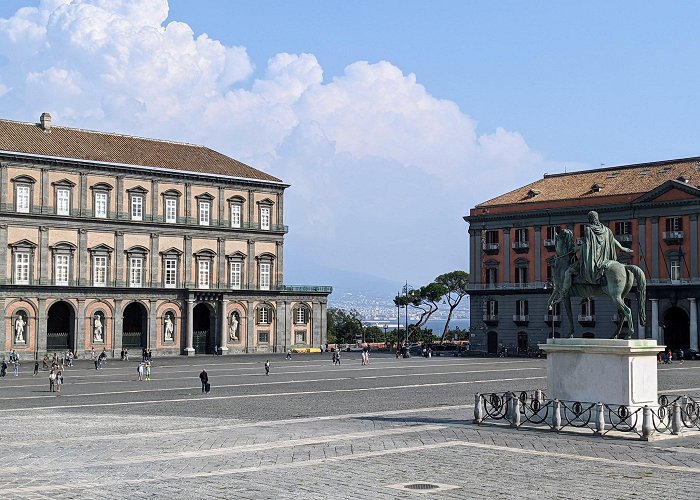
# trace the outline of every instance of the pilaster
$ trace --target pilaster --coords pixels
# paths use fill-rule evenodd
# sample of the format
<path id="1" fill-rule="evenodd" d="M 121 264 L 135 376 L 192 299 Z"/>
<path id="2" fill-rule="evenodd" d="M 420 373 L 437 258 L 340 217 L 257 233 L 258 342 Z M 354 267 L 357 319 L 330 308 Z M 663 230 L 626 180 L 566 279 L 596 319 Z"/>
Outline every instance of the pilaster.
<path id="1" fill-rule="evenodd" d="M 186 331 L 186 341 L 185 354 L 188 356 L 194 355 L 195 351 L 193 347 L 193 320 L 194 298 L 188 297 L 186 301 L 187 328 Z"/>
<path id="2" fill-rule="evenodd" d="M 159 285 L 159 268 L 160 264 L 159 247 L 159 237 L 158 233 L 150 233 L 150 254 L 149 258 L 150 262 L 150 286 L 154 287 Z"/>
<path id="3" fill-rule="evenodd" d="M 542 246 L 541 235 L 541 226 L 535 226 L 534 230 L 535 260 L 535 281 L 539 282 L 543 281 L 541 271 L 541 250 Z"/>
<path id="4" fill-rule="evenodd" d="M 255 267 L 255 255 L 255 241 L 251 239 L 247 240 L 248 246 L 246 264 L 247 262 L 246 277 L 246 283 L 248 289 L 252 289 L 254 286 L 256 276 Z"/>
<path id="5" fill-rule="evenodd" d="M 227 326 L 227 304 L 228 302 L 222 294 L 221 300 L 219 302 L 219 311 L 218 316 L 219 322 L 218 326 L 219 332 L 219 340 L 218 344 L 221 350 L 221 354 L 224 355 L 228 354 L 229 349 L 227 343 L 228 343 Z"/>
<path id="6" fill-rule="evenodd" d="M 647 256 L 646 241 L 646 218 L 640 217 L 638 220 L 638 243 L 639 249 L 638 253 L 639 265 L 646 274 L 650 273 L 649 266 L 650 264 Z"/>
<path id="7" fill-rule="evenodd" d="M 51 262 L 51 257 L 49 253 L 48 238 L 49 226 L 40 226 L 39 231 L 39 253 L 38 257 L 40 284 L 49 284 L 49 270 Z"/>
<path id="8" fill-rule="evenodd" d="M 45 168 L 41 168 L 41 202 L 40 213 L 53 213 L 53 207 L 49 206 L 49 195 L 50 191 L 49 176 L 49 171 Z"/>
<path id="9" fill-rule="evenodd" d="M 275 285 L 279 286 L 283 285 L 284 281 L 283 274 L 283 253 L 284 249 L 282 240 L 276 242 L 276 272 Z"/>
<path id="10" fill-rule="evenodd" d="M 158 219 L 159 207 L 159 182 L 156 180 L 151 180 L 151 213 L 150 220 L 154 221 Z"/>
<path id="11" fill-rule="evenodd" d="M 0 207 L 4 207 L 7 205 L 8 195 L 9 191 L 11 188 L 8 181 L 8 169 L 6 163 L 2 163 L 0 166 Z"/>
<path id="12" fill-rule="evenodd" d="M 698 332 L 697 309 L 697 304 L 695 298 L 689 298 L 690 324 L 690 329 L 689 334 L 690 340 L 689 345 L 690 349 L 698 350 Z"/>
<path id="13" fill-rule="evenodd" d="M 510 228 L 503 228 L 504 246 L 504 252 L 503 250 L 504 259 L 502 264 L 503 268 L 503 281 L 507 283 L 511 281 L 510 276 L 510 252 L 511 248 L 510 237 Z"/>
<path id="14" fill-rule="evenodd" d="M 651 261 L 651 278 L 660 278 L 659 269 L 659 217 L 651 217 L 651 252 L 652 256 Z M 658 340 L 658 337 L 651 337 L 654 338 Z"/>
<path id="15" fill-rule="evenodd" d="M 254 345 L 255 319 L 255 312 L 253 306 L 253 301 L 248 300 L 246 303 L 246 329 L 245 333 L 246 337 L 246 341 L 245 352 L 249 353 L 255 351 Z"/>
<path id="16" fill-rule="evenodd" d="M 114 281 L 117 286 L 122 286 L 125 279 L 124 272 L 124 261 L 125 257 L 124 250 L 124 235 L 123 231 L 115 231 L 115 245 L 114 266 L 115 272 Z"/>
<path id="17" fill-rule="evenodd" d="M 184 194 L 185 202 L 185 211 L 186 223 L 190 223 L 192 206 L 191 193 L 192 186 L 191 183 L 185 183 L 185 196 Z"/>
<path id="18" fill-rule="evenodd" d="M 691 278 L 698 278 L 698 217 L 697 213 L 695 213 L 690 215 L 690 268 Z"/>
<path id="19" fill-rule="evenodd" d="M 4 284 L 6 282 L 7 276 L 8 250 L 8 225 L 3 223 L 4 224 L 0 224 L 0 284 Z"/>
<path id="20" fill-rule="evenodd" d="M 115 302 L 114 317 L 112 322 L 113 326 L 112 335 L 112 339 L 113 351 L 116 352 L 121 351 L 123 344 L 123 303 L 122 299 L 116 299 Z M 137 355 L 140 353 L 136 353 Z"/>
<path id="21" fill-rule="evenodd" d="M 227 280 L 226 279 L 225 256 L 225 238 L 217 238 L 217 270 L 216 283 L 218 284 L 218 288 L 225 288 Z"/>
<path id="22" fill-rule="evenodd" d="M 148 340 L 147 344 L 148 348 L 153 349 L 157 349 L 157 299 L 149 299 L 149 319 Z"/>
<path id="23" fill-rule="evenodd" d="M 36 328 L 36 334 L 37 352 L 44 353 L 47 351 L 47 325 L 46 302 L 46 298 L 39 297 L 38 300 Z"/>
<path id="24" fill-rule="evenodd" d="M 217 225 L 221 227 L 227 225 L 225 205 L 226 204 L 225 197 L 225 190 L 221 185 L 218 189 L 218 211 L 217 215 L 218 223 Z"/>
<path id="25" fill-rule="evenodd" d="M 124 190 L 123 183 L 124 179 L 123 176 L 116 176 L 116 208 L 117 218 L 124 218 Z"/>
<path id="26" fill-rule="evenodd" d="M 88 186 L 87 173 L 81 171 L 79 182 L 79 216 L 85 216 L 87 212 L 87 192 Z"/>
<path id="27" fill-rule="evenodd" d="M 191 235 L 186 235 L 182 238 L 184 239 L 183 245 L 184 251 L 183 257 L 184 261 L 184 276 L 182 280 L 185 288 L 190 288 L 192 281 L 192 263 L 193 259 L 192 246 L 192 239 Z"/>
<path id="28" fill-rule="evenodd" d="M 254 191 L 249 189 L 248 191 L 248 195 L 247 199 L 248 203 L 246 204 L 248 209 L 248 216 L 247 220 L 250 228 L 255 220 L 255 208 Z"/>
<path id="29" fill-rule="evenodd" d="M 78 231 L 78 247 L 77 251 L 78 255 L 78 268 L 77 270 L 78 282 L 80 286 L 86 286 L 90 283 L 89 274 L 90 272 L 88 264 L 87 235 L 87 230 L 81 227 Z"/>
<path id="30" fill-rule="evenodd" d="M 651 305 L 651 339 L 654 340 L 659 341 L 659 330 L 658 303 L 658 299 L 654 299 L 650 299 Z"/>
<path id="31" fill-rule="evenodd" d="M 85 304 L 85 299 L 79 298 L 77 302 L 78 302 L 78 306 L 76 326 L 77 329 L 75 333 L 74 351 L 77 353 L 86 351 L 86 344 L 85 339 L 87 334 L 86 331 Z"/>

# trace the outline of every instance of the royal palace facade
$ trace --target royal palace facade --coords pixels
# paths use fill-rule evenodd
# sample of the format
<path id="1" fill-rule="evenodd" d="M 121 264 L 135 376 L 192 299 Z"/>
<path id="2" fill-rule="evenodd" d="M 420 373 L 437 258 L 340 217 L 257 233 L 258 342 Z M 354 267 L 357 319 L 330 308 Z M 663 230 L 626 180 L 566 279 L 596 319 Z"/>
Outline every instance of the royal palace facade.
<path id="1" fill-rule="evenodd" d="M 698 222 L 700 211 L 700 158 L 690 158 L 545 176 L 541 179 L 475 206 L 464 219 L 469 223 L 471 280 L 470 289 L 472 346 L 475 351 L 495 353 L 506 347 L 510 353 L 532 351 L 549 337 L 563 335 L 566 328 L 560 305 L 548 312 L 546 305 L 551 292 L 555 260 L 555 233 L 560 229 L 569 227 L 580 240 L 590 210 L 597 210 L 601 222 L 607 225 L 621 244 L 633 250 L 632 254 L 618 253 L 618 261 L 638 265 L 647 277 L 646 326 L 634 325 L 635 337 L 655 339 L 671 348 L 698 348 L 698 298 L 700 294 L 700 266 Z M 619 316 L 609 297 L 597 297 L 586 302 L 573 297 L 575 336 L 610 338 Z M 634 293 L 626 299 L 637 323 L 639 306 Z"/>
<path id="2" fill-rule="evenodd" d="M 330 286 L 284 286 L 283 275 L 284 220 L 283 193 L 288 186 L 279 179 L 203 146 L 54 126 L 48 113 L 43 113 L 38 124 L 0 120 L 0 305 L 5 317 L 0 324 L 0 351 L 35 357 L 47 352 L 73 350 L 80 356 L 92 350 L 117 355 L 123 349 L 151 349 L 154 355 L 213 353 L 275 352 L 291 348 L 319 346 L 326 340 L 326 307 Z"/>

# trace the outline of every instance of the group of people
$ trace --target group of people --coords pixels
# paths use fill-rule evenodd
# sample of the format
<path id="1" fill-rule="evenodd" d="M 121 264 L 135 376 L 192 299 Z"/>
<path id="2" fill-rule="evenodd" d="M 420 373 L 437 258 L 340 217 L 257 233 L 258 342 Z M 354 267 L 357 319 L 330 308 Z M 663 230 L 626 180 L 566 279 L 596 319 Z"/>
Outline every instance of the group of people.
<path id="1" fill-rule="evenodd" d="M 364 347 L 366 348 L 363 348 L 361 356 L 362 360 L 361 364 L 364 366 L 369 364 L 369 347 Z"/>
<path id="2" fill-rule="evenodd" d="M 144 348 L 142 352 L 142 362 L 150 362 L 152 359 L 152 353 L 150 348 Z"/>
<path id="3" fill-rule="evenodd" d="M 340 351 L 336 350 L 334 350 L 332 356 L 333 364 L 336 365 L 340 365 L 341 363 L 341 356 Z"/>
<path id="4" fill-rule="evenodd" d="M 51 368 L 49 375 L 49 388 L 50 392 L 60 392 L 64 381 L 63 371 L 57 368 Z"/>
<path id="5" fill-rule="evenodd" d="M 146 382 L 151 380 L 151 361 L 149 360 L 144 362 L 144 361 L 140 362 L 137 368 L 138 378 L 139 381 L 144 381 L 144 374 Z"/>
<path id="6" fill-rule="evenodd" d="M 107 357 L 107 353 L 104 347 L 102 351 L 96 358 L 95 355 L 94 348 L 91 348 L 91 359 L 93 360 L 96 370 L 101 370 L 106 363 Z"/>
<path id="7" fill-rule="evenodd" d="M 128 349 L 124 348 L 122 348 L 120 355 L 120 359 L 123 361 L 128 361 L 129 357 Z"/>
<path id="8" fill-rule="evenodd" d="M 668 364 L 672 363 L 673 355 L 671 349 L 669 349 L 665 352 L 658 353 L 658 364 Z M 676 352 L 676 359 L 682 364 L 684 363 L 683 352 L 682 348 Z"/>

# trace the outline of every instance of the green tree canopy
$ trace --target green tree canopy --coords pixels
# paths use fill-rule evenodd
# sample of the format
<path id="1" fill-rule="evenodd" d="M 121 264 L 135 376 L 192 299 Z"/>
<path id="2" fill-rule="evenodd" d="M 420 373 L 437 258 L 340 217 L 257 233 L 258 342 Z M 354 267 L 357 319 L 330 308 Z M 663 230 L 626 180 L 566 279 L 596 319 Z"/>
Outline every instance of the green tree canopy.
<path id="1" fill-rule="evenodd" d="M 445 324 L 441 339 L 443 343 L 449 329 L 449 325 L 454 311 L 459 305 L 463 298 L 468 295 L 469 275 L 467 272 L 457 270 L 440 275 L 434 281 L 444 286 L 447 291 L 444 295 L 444 297 L 449 306 L 449 310 L 447 320 Z"/>

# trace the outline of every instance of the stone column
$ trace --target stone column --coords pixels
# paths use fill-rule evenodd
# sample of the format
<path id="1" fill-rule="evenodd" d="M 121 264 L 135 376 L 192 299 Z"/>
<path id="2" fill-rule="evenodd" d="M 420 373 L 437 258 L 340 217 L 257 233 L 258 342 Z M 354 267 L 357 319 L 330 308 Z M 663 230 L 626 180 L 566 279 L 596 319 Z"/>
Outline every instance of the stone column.
<path id="1" fill-rule="evenodd" d="M 246 330 L 245 332 L 246 337 L 245 353 L 255 352 L 254 341 L 253 343 L 255 328 L 255 311 L 253 305 L 253 301 L 246 301 L 246 308 L 247 312 L 246 319 Z M 241 331 L 241 336 L 243 333 Z"/>
<path id="2" fill-rule="evenodd" d="M 76 325 L 76 330 L 74 338 L 74 350 L 76 353 L 85 351 L 86 347 L 86 326 L 85 309 L 86 311 L 85 303 L 85 299 L 78 299 L 78 308 Z"/>
<path id="3" fill-rule="evenodd" d="M 320 312 L 321 310 L 320 319 L 320 339 L 321 345 L 325 345 L 327 342 L 327 303 L 324 301 L 320 301 Z"/>
<path id="4" fill-rule="evenodd" d="M 248 211 L 247 218 L 248 226 L 246 227 L 251 227 L 255 220 L 255 216 L 254 211 L 255 208 L 254 191 L 249 189 L 248 192 L 247 202 Z"/>
<path id="5" fill-rule="evenodd" d="M 227 329 L 227 304 L 228 302 L 224 296 L 222 295 L 219 305 L 219 329 L 220 337 L 219 345 L 221 350 L 221 354 L 224 355 L 228 354 L 229 349 L 227 345 L 228 340 Z"/>
<path id="6" fill-rule="evenodd" d="M 158 233 L 150 233 L 150 257 L 149 255 L 150 273 L 149 279 L 150 281 L 149 286 L 154 287 L 159 287 L 159 267 L 160 263 L 159 246 L 159 237 Z"/>
<path id="7" fill-rule="evenodd" d="M 47 349 L 47 324 L 46 303 L 46 299 L 40 297 L 38 300 L 38 309 L 36 325 L 36 333 L 37 351 L 40 355 L 46 353 Z"/>
<path id="8" fill-rule="evenodd" d="M 651 338 L 659 343 L 659 334 L 658 311 L 658 299 L 650 299 L 652 307 L 651 322 Z"/>
<path id="9" fill-rule="evenodd" d="M 276 242 L 276 267 L 275 280 L 274 284 L 278 287 L 282 286 L 284 282 L 283 275 L 283 241 L 281 240 Z"/>
<path id="10" fill-rule="evenodd" d="M 123 180 L 124 180 L 123 176 L 116 176 L 116 218 L 119 219 L 124 218 L 123 209 Z"/>
<path id="11" fill-rule="evenodd" d="M 504 243 L 504 247 L 503 252 L 504 257 L 502 265 L 503 265 L 503 282 L 507 283 L 511 281 L 510 276 L 510 252 L 511 248 L 510 237 L 510 228 L 503 228 Z"/>
<path id="12" fill-rule="evenodd" d="M 697 214 L 691 214 L 690 217 L 690 277 L 693 279 L 698 278 L 698 218 Z M 685 266 L 685 262 L 681 265 Z"/>
<path id="13" fill-rule="evenodd" d="M 660 277 L 659 270 L 659 218 L 654 216 L 651 220 L 651 252 L 652 256 L 651 261 L 651 270 L 652 278 L 658 279 Z"/>
<path id="14" fill-rule="evenodd" d="M 697 351 L 698 349 L 698 333 L 697 310 L 696 298 L 689 298 L 690 320 L 690 343 L 689 347 Z"/>
<path id="15" fill-rule="evenodd" d="M 191 183 L 185 183 L 185 216 L 186 220 L 185 223 L 188 224 L 190 223 L 192 203 L 191 196 L 191 187 L 192 187 Z"/>
<path id="16" fill-rule="evenodd" d="M 80 173 L 79 198 L 79 215 L 84 216 L 87 212 L 87 192 L 88 186 L 87 177 L 87 173 Z"/>
<path id="17" fill-rule="evenodd" d="M 225 238 L 217 238 L 217 270 L 216 283 L 212 278 L 212 285 L 216 284 L 217 288 L 227 288 L 226 272 L 225 263 Z"/>
<path id="18" fill-rule="evenodd" d="M 283 193 L 281 193 L 283 192 L 277 193 L 277 198 L 276 209 L 277 207 L 276 216 L 276 224 L 281 225 L 279 226 L 283 225 Z"/>
<path id="19" fill-rule="evenodd" d="M 124 271 L 123 272 L 125 259 L 124 250 L 124 235 L 123 231 L 115 231 L 115 246 L 114 265 L 115 273 L 114 278 L 115 286 L 126 286 L 125 282 Z M 126 282 L 128 282 L 127 278 Z"/>
<path id="20" fill-rule="evenodd" d="M 218 226 L 228 226 L 227 222 L 225 202 L 225 192 L 224 187 L 218 187 Z"/>
<path id="21" fill-rule="evenodd" d="M 149 321 L 148 340 L 147 344 L 149 349 L 157 349 L 158 345 L 157 338 L 157 325 L 158 321 L 157 314 L 157 299 L 149 299 Z"/>
<path id="22" fill-rule="evenodd" d="M 157 220 L 159 209 L 159 188 L 158 190 L 159 184 L 157 180 L 151 180 L 151 211 L 150 220 L 154 221 Z"/>
<path id="23" fill-rule="evenodd" d="M 322 310 L 321 303 L 313 301 L 312 306 L 312 339 L 311 347 L 320 347 L 321 343 L 322 335 L 321 326 L 322 328 Z"/>
<path id="24" fill-rule="evenodd" d="M 8 195 L 9 190 L 11 189 L 11 185 L 8 181 L 8 169 L 6 163 L 2 163 L 0 166 L 0 208 L 5 209 L 7 203 Z M 8 207 L 8 211 L 12 209 Z"/>
<path id="25" fill-rule="evenodd" d="M 54 213 L 53 206 L 49 206 L 49 191 L 50 193 L 49 174 L 48 169 L 41 169 L 41 202 L 40 213 Z"/>
<path id="26" fill-rule="evenodd" d="M 256 281 L 255 262 L 255 244 L 254 240 L 250 239 L 248 241 L 247 258 L 246 262 L 247 264 L 247 268 L 245 274 L 246 281 L 246 285 L 249 290 L 253 288 Z"/>
<path id="27" fill-rule="evenodd" d="M 112 323 L 113 324 L 112 335 L 112 341 L 113 351 L 116 352 L 121 351 L 123 343 L 123 304 L 122 299 L 115 299 L 114 317 Z M 136 354 L 140 356 L 140 353 Z"/>
<path id="28" fill-rule="evenodd" d="M 183 255 L 184 263 L 184 275 L 181 281 L 186 289 L 187 288 L 191 287 L 192 282 L 190 281 L 191 279 L 193 255 L 192 252 L 192 239 L 191 235 L 185 235 L 183 245 L 184 251 Z"/>
<path id="29" fill-rule="evenodd" d="M 49 226 L 40 226 L 39 231 L 39 254 L 38 259 L 40 284 L 49 284 L 49 271 L 52 259 L 49 253 L 48 236 Z"/>
<path id="30" fill-rule="evenodd" d="M 289 313 L 287 301 L 276 301 L 276 307 L 277 313 L 276 318 L 275 337 L 273 346 L 276 352 L 284 351 L 292 345 L 290 340 L 292 327 L 291 320 Z"/>
<path id="31" fill-rule="evenodd" d="M 3 222 L 0 226 L 0 285 L 5 285 L 7 278 L 6 270 L 7 272 L 7 264 L 8 242 L 8 225 Z M 15 264 L 11 263 L 10 265 L 12 266 Z"/>
<path id="32" fill-rule="evenodd" d="M 188 298 L 186 302 L 187 302 L 187 321 L 186 340 L 185 355 L 190 356 L 195 354 L 195 351 L 193 347 L 193 320 L 194 298 Z"/>
<path id="33" fill-rule="evenodd" d="M 78 284 L 81 286 L 85 286 L 90 284 L 90 268 L 88 264 L 87 235 L 87 230 L 83 228 L 78 229 L 79 237 L 79 242 L 77 251 L 78 255 L 78 268 L 77 272 L 78 278 Z"/>
<path id="34" fill-rule="evenodd" d="M 534 238 L 535 252 L 535 282 L 542 282 L 541 263 L 541 250 L 542 246 L 541 235 L 541 226 L 535 226 L 534 230 L 535 232 Z"/>

